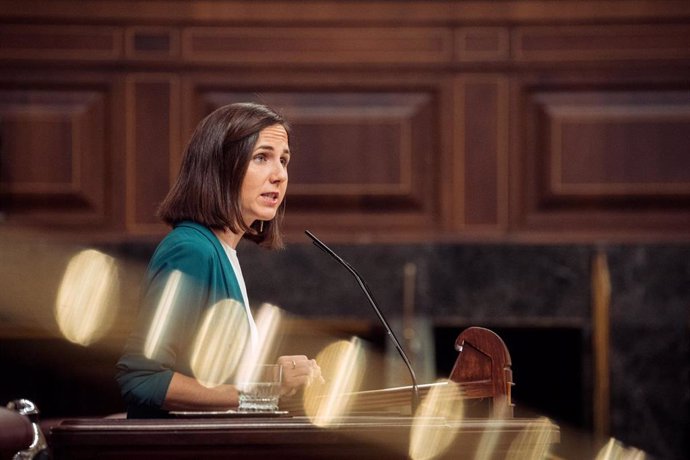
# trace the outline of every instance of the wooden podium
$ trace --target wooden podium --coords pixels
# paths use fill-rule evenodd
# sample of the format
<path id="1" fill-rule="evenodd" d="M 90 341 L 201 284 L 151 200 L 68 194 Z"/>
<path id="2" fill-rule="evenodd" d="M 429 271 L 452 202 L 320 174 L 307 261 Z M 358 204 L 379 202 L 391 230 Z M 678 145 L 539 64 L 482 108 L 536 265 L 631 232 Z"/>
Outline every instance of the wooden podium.
<path id="1" fill-rule="evenodd" d="M 351 416 L 342 418 L 337 428 L 321 428 L 314 425 L 305 417 L 283 417 L 271 418 L 134 420 L 116 419 L 85 419 L 67 420 L 52 429 L 50 441 L 55 459 L 180 459 L 184 458 L 281 459 L 355 459 L 360 460 L 409 459 L 410 433 L 413 422 L 412 417 L 380 416 Z M 498 421 L 479 419 L 456 421 L 432 418 L 424 422 L 425 428 L 432 429 L 436 437 L 452 430 L 455 437 L 451 445 L 436 458 L 473 459 L 482 444 L 491 443 L 491 455 L 483 458 L 503 459 L 511 452 L 533 450 L 543 451 L 558 440 L 558 428 L 548 421 L 509 419 Z M 532 458 L 528 455 L 519 455 L 515 458 Z"/>
<path id="2" fill-rule="evenodd" d="M 449 378 L 462 388 L 463 399 L 488 403 L 488 415 L 481 418 L 426 417 L 421 419 L 395 413 L 385 414 L 376 412 L 340 417 L 329 429 L 318 426 L 308 418 L 291 412 L 285 416 L 246 416 L 137 420 L 98 418 L 65 420 L 51 428 L 49 440 L 55 459 L 87 459 L 216 458 L 264 459 L 272 457 L 284 459 L 410 459 L 410 441 L 416 429 L 428 434 L 430 448 L 439 438 L 452 439 L 434 458 L 475 458 L 477 452 L 490 446 L 490 454 L 482 457 L 496 459 L 529 457 L 531 452 L 547 452 L 550 445 L 559 442 L 559 428 L 547 419 L 513 419 L 511 396 L 512 377 L 510 356 L 502 340 L 490 330 L 473 327 L 462 332 L 455 341 L 459 355 Z M 367 408 L 375 408 L 371 401 L 378 401 L 381 406 L 409 403 L 409 387 L 365 392 L 363 399 Z M 422 398 L 430 386 L 420 386 Z"/>

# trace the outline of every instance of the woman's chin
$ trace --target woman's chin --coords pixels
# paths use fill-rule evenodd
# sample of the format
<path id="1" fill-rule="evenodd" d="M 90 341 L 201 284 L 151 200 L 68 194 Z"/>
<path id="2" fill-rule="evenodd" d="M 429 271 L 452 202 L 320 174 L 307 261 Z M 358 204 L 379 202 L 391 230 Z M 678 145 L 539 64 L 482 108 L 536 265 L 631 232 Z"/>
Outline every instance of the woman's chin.
<path id="1" fill-rule="evenodd" d="M 270 221 L 274 219 L 276 215 L 276 213 L 268 213 L 262 216 L 258 217 L 257 217 L 253 220 L 251 225 L 250 226 L 259 224 L 261 222 L 266 222 Z"/>

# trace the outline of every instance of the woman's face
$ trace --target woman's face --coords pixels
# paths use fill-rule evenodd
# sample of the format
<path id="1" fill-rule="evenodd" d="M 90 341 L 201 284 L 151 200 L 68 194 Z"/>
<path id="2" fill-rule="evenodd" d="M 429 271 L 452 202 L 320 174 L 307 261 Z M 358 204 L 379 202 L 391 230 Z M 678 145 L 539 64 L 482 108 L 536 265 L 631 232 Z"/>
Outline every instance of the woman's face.
<path id="1" fill-rule="evenodd" d="M 263 129 L 259 134 L 258 139 L 253 149 L 247 171 L 241 187 L 240 197 L 241 211 L 245 223 L 248 227 L 256 220 L 268 221 L 273 219 L 285 196 L 288 180 L 287 168 L 290 158 L 287 132 L 282 125 L 276 124 Z"/>

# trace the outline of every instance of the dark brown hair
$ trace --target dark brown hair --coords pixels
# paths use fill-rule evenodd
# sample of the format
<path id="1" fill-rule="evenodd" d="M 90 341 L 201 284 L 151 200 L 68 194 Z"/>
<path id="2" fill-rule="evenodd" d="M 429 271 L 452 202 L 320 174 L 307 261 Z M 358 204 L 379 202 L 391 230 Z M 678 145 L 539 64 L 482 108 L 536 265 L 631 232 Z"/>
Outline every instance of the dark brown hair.
<path id="1" fill-rule="evenodd" d="M 241 187 L 260 131 L 267 127 L 279 124 L 283 126 L 289 134 L 289 128 L 283 117 L 264 105 L 252 103 L 235 103 L 218 108 L 199 123 L 186 148 L 178 177 L 159 208 L 157 216 L 172 227 L 183 220 L 192 220 L 213 229 L 228 229 L 235 233 L 244 232 L 244 237 L 268 248 L 279 248 L 283 246 L 280 228 L 286 201 L 281 203 L 273 220 L 263 222 L 263 229 L 259 232 L 259 221 L 249 228 L 242 218 L 240 204 Z"/>

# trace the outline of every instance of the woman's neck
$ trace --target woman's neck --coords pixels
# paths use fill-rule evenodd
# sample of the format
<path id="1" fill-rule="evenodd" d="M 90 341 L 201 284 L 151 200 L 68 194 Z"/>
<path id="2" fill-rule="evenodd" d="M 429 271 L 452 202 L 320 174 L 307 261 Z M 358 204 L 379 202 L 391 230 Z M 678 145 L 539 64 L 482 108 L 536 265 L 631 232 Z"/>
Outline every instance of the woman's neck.
<path id="1" fill-rule="evenodd" d="M 243 235 L 234 233 L 226 228 L 222 230 L 217 229 L 213 229 L 214 234 L 223 242 L 231 247 L 231 248 L 236 249 L 237 246 Z"/>

